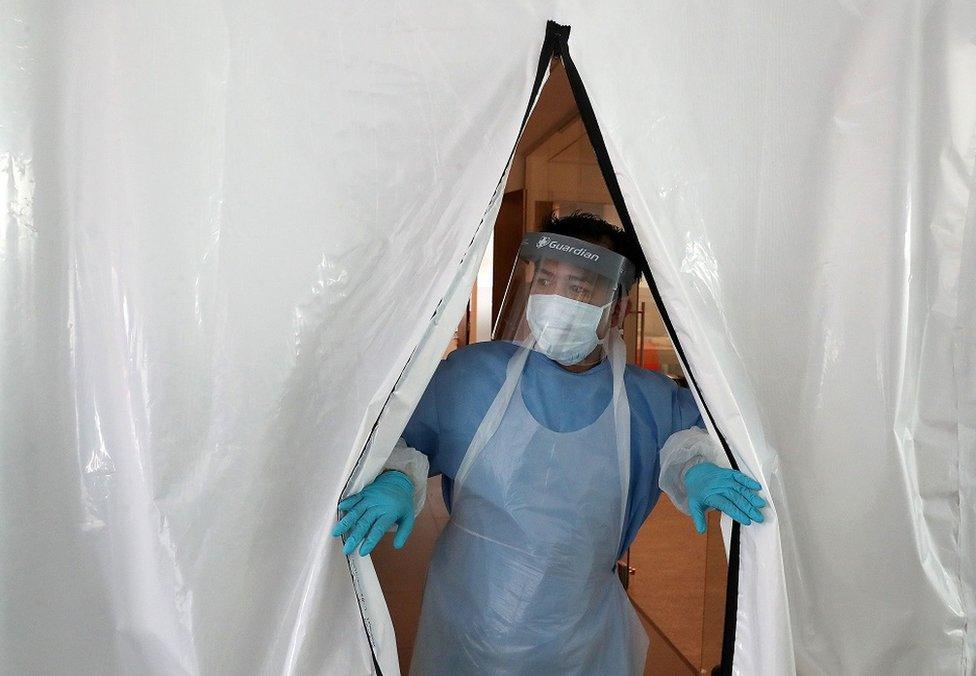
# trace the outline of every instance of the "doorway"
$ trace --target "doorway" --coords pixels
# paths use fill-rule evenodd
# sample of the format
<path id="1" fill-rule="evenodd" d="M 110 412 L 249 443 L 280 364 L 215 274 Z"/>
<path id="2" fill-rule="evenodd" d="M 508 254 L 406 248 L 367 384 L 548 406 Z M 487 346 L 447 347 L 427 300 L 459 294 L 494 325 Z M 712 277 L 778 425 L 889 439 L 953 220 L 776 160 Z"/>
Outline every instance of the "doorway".
<path id="1" fill-rule="evenodd" d="M 621 226 L 560 60 L 551 63 L 550 75 L 519 141 L 486 257 L 472 291 L 469 305 L 447 352 L 472 342 L 489 340 L 522 237 L 552 213 L 562 216 L 577 210 L 593 213 L 616 225 Z M 689 518 L 677 510 L 663 495 L 619 565 L 620 577 L 652 640 L 645 674 L 709 674 L 721 661 L 727 564 L 716 512 L 710 514 L 708 534 L 697 536 Z M 402 670 L 406 673 L 412 655 L 426 572 L 435 541 L 449 517 L 441 496 L 439 478 L 429 480 L 427 506 L 419 516 L 409 543 L 403 550 L 393 550 L 389 537 L 373 552 L 373 560 L 393 618 Z M 685 377 L 647 283 L 643 280 L 633 290 L 624 328 L 629 363 L 656 370 L 682 384 Z"/>

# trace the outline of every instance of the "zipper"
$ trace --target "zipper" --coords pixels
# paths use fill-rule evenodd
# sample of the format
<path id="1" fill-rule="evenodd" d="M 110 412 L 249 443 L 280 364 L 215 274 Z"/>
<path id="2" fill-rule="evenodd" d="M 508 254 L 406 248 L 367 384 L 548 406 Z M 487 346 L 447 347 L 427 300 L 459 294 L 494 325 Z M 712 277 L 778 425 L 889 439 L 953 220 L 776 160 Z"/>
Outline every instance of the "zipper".
<path id="1" fill-rule="evenodd" d="M 533 107 L 538 97 L 552 58 L 557 55 L 559 44 L 559 31 L 562 27 L 549 20 L 547 24 L 545 37 L 541 48 L 534 82 L 516 139 L 504 168 L 499 177 L 492 195 L 483 213 L 478 227 L 468 246 L 468 253 L 478 234 L 485 225 L 485 220 L 500 191 L 504 189 L 504 180 L 515 154 Z M 375 642 L 365 605 L 365 597 L 355 568 L 350 557 L 345 557 L 356 595 L 357 603 L 370 648 L 375 672 L 379 676 L 383 675 L 377 658 Z M 369 446 L 379 422 L 391 398 L 418 349 L 419 343 L 414 348 L 380 410 L 367 438 L 362 447 L 353 470 L 348 477 L 340 495 L 345 495 L 353 478 L 357 476 L 365 458 L 366 450 Z M 439 313 L 447 298 L 441 298 L 431 319 Z"/>
<path id="2" fill-rule="evenodd" d="M 706 415 L 713 425 L 732 468 L 738 470 L 738 466 L 727 441 L 710 410 L 686 357 L 646 259 L 643 253 L 614 171 L 604 139 L 581 77 L 572 59 L 568 43 L 571 27 L 549 21 L 547 25 L 547 41 L 553 34 L 556 40 L 555 55 L 563 62 L 575 101 L 613 203 L 625 230 L 641 252 L 640 261 L 635 261 L 644 275 L 690 385 L 698 394 Z M 731 675 L 734 649 L 738 597 L 740 524 L 733 520 L 728 566 L 727 586 L 722 655 L 720 674 Z"/>

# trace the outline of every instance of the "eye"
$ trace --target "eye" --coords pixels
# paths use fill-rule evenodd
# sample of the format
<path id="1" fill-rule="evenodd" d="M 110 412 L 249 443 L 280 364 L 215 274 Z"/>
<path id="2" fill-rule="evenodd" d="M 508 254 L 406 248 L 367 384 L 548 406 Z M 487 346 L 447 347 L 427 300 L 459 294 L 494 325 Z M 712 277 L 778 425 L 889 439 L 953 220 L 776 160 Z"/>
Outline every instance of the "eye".
<path id="1" fill-rule="evenodd" d="M 549 286 L 551 284 L 551 280 L 547 278 L 543 278 L 538 280 L 538 286 L 543 287 Z"/>

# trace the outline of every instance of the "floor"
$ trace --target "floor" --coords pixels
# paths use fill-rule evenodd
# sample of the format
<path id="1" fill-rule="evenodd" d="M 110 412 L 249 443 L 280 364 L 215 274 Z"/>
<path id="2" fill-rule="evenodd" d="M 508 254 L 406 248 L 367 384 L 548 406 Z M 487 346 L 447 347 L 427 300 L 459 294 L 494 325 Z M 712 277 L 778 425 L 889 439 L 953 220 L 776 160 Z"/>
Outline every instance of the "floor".
<path id="1" fill-rule="evenodd" d="M 724 607 L 725 559 L 715 515 L 710 520 L 708 536 L 697 536 L 689 519 L 674 508 L 666 497 L 662 497 L 631 548 L 630 566 L 637 571 L 632 576 L 628 591 L 651 637 L 651 645 L 645 675 L 707 674 L 718 662 L 721 650 L 722 614 Z M 394 623 L 402 671 L 406 675 L 412 654 L 427 566 L 437 537 L 449 518 L 440 495 L 439 479 L 431 479 L 428 488 L 428 504 L 418 517 L 413 534 L 404 550 L 394 550 L 388 535 L 374 553 L 373 559 Z"/>

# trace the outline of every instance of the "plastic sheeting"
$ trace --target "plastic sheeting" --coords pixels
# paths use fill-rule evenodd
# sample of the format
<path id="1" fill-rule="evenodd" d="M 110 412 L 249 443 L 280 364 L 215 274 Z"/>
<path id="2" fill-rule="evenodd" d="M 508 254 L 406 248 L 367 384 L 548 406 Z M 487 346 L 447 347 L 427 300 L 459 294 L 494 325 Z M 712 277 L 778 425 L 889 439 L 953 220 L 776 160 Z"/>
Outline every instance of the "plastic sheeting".
<path id="1" fill-rule="evenodd" d="M 762 479 L 773 499 L 766 524 L 741 531 L 734 665 L 743 674 L 971 673 L 974 668 L 974 459 L 976 452 L 976 213 L 973 202 L 976 137 L 976 10 L 965 2 L 629 2 L 451 3 L 147 2 L 7 3 L 0 14 L 0 169 L 6 209 L 0 256 L 0 653 L 7 673 L 397 673 L 392 629 L 368 560 L 347 560 L 327 533 L 340 494 L 368 482 L 392 446 L 461 313 L 498 205 L 499 187 L 535 83 L 547 18 L 572 26 L 569 48 L 596 115 L 626 205 L 705 405 L 742 468 Z"/>

